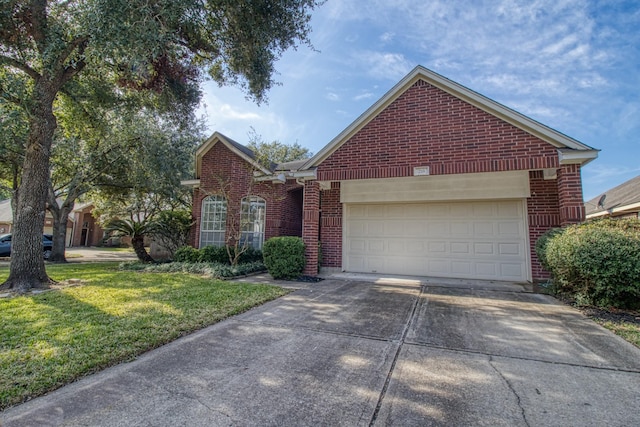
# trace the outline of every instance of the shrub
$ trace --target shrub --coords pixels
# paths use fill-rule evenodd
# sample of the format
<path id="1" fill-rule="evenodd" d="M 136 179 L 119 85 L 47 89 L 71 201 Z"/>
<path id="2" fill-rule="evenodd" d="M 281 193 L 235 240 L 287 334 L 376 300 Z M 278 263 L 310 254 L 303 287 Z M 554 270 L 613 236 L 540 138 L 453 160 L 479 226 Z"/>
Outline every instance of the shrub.
<path id="1" fill-rule="evenodd" d="M 229 258 L 226 247 L 222 246 L 207 246 L 200 249 L 201 256 L 200 261 L 202 262 L 211 263 L 213 262 L 223 264 L 229 264 Z"/>
<path id="2" fill-rule="evenodd" d="M 297 237 L 275 237 L 266 241 L 263 248 L 264 263 L 269 273 L 275 279 L 295 279 L 301 275 L 306 262 L 304 254 L 305 247 L 301 238 Z"/>
<path id="3" fill-rule="evenodd" d="M 559 234 L 562 233 L 563 229 L 557 228 L 552 228 L 539 237 L 535 244 L 535 251 L 540 263 L 545 270 L 550 271 L 551 269 L 548 263 L 546 252 L 548 243 L 549 243 L 550 239 Z"/>
<path id="4" fill-rule="evenodd" d="M 151 233 L 161 246 L 173 255 L 177 249 L 186 245 L 189 240 L 189 235 L 193 221 L 190 211 L 178 209 L 176 210 L 168 210 L 160 212 L 154 223 L 153 231 Z"/>
<path id="5" fill-rule="evenodd" d="M 560 292 L 568 294 L 580 302 L 604 307 L 633 308 L 640 308 L 640 220 L 599 220 L 571 226 L 548 238 L 548 242 L 544 244 L 546 261 L 554 278 L 555 284 Z"/>
<path id="6" fill-rule="evenodd" d="M 240 264 L 246 263 L 259 262 L 263 262 L 263 254 L 261 250 L 256 249 L 252 247 L 248 247 L 241 255 L 239 259 Z"/>
<path id="7" fill-rule="evenodd" d="M 230 264 L 229 255 L 227 251 L 227 247 L 221 246 L 207 246 L 198 250 L 189 246 L 185 246 L 178 249 L 174 254 L 173 261 L 177 262 L 194 263 L 211 263 Z M 262 251 L 249 247 L 240 256 L 238 265 L 257 262 L 262 263 L 263 258 Z M 230 247 L 233 257 L 235 248 Z"/>
<path id="8" fill-rule="evenodd" d="M 184 246 L 177 249 L 174 254 L 173 259 L 176 262 L 194 263 L 201 262 L 202 255 L 200 251 L 190 246 Z"/>
<path id="9" fill-rule="evenodd" d="M 152 264 L 137 262 L 120 263 L 119 269 L 129 271 L 138 271 L 158 273 L 174 273 L 179 272 L 184 273 L 204 275 L 214 278 L 230 278 L 249 274 L 264 271 L 266 266 L 261 262 L 256 262 L 241 264 L 232 267 L 228 264 L 197 262 L 176 262 L 160 264 Z"/>

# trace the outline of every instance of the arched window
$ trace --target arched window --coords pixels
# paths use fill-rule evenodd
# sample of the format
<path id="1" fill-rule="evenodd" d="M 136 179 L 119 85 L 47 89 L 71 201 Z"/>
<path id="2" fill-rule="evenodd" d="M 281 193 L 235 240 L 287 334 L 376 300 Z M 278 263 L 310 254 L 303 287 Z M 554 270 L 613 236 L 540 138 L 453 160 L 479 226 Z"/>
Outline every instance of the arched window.
<path id="1" fill-rule="evenodd" d="M 227 213 L 227 201 L 221 196 L 208 196 L 202 200 L 200 232 L 200 237 L 199 244 L 200 248 L 207 246 L 225 246 L 225 236 Z"/>
<path id="2" fill-rule="evenodd" d="M 241 208 L 241 243 L 244 244 L 245 242 L 250 246 L 256 249 L 262 249 L 264 238 L 266 202 L 266 201 L 260 197 L 254 196 L 250 196 L 242 199 Z"/>

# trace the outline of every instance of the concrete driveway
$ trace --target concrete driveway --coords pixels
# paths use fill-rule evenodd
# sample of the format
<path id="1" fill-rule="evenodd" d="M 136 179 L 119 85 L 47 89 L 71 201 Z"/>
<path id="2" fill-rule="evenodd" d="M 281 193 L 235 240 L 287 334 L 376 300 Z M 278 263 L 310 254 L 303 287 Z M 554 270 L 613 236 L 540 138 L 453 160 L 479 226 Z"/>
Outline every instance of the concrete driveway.
<path id="1" fill-rule="evenodd" d="M 549 296 L 523 292 L 522 286 L 493 283 L 430 280 L 422 281 L 350 277 L 320 282 L 150 352 L 129 363 L 119 365 L 0 414 L 1 426 L 219 426 L 392 425 L 407 426 L 450 425 L 525 426 L 637 426 L 640 401 L 640 351 Z"/>

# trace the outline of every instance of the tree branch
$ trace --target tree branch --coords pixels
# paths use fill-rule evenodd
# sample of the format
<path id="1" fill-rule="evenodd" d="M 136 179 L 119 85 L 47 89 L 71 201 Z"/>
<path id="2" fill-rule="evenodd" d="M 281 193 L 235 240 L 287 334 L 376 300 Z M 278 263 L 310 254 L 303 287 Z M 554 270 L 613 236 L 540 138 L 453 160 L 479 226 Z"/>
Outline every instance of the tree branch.
<path id="1" fill-rule="evenodd" d="M 77 49 L 79 58 L 82 58 L 85 50 L 88 44 L 89 38 L 88 36 L 82 36 L 74 39 L 69 43 L 60 55 L 57 61 L 58 66 L 62 68 L 62 72 L 59 76 L 60 78 L 61 86 L 63 85 L 83 69 L 86 64 L 84 59 L 80 59 L 75 64 L 64 66 L 64 64 L 69 58 L 73 52 Z"/>
<path id="2" fill-rule="evenodd" d="M 24 21 L 30 28 L 30 33 L 34 40 L 40 54 L 44 55 L 47 47 L 45 42 L 46 40 L 46 30 L 48 22 L 47 9 L 47 0 L 33 0 L 29 2 L 28 10 L 31 12 L 27 14 L 26 13 Z"/>
<path id="3" fill-rule="evenodd" d="M 14 58 L 4 55 L 0 54 L 0 64 L 5 64 L 18 69 L 22 71 L 35 80 L 39 79 L 41 77 L 39 73 L 30 67 L 26 64 Z"/>

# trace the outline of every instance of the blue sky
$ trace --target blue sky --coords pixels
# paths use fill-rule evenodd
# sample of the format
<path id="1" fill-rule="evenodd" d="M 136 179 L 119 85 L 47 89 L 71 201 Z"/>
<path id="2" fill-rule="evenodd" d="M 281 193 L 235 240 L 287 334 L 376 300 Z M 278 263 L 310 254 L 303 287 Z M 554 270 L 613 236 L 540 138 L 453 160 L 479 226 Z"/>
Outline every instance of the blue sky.
<path id="1" fill-rule="evenodd" d="M 252 126 L 266 141 L 297 142 L 316 153 L 417 65 L 422 65 L 601 151 L 598 158 L 583 169 L 584 198 L 588 200 L 640 173 L 640 1 L 519 0 L 485 1 L 329 0 L 313 12 L 311 39 L 316 52 L 304 46 L 286 53 L 276 65 L 280 85 L 270 90 L 268 103 L 258 106 L 247 100 L 239 89 L 207 83 L 201 111 L 205 115 L 210 132 L 219 131 L 241 143 L 246 143 Z"/>

